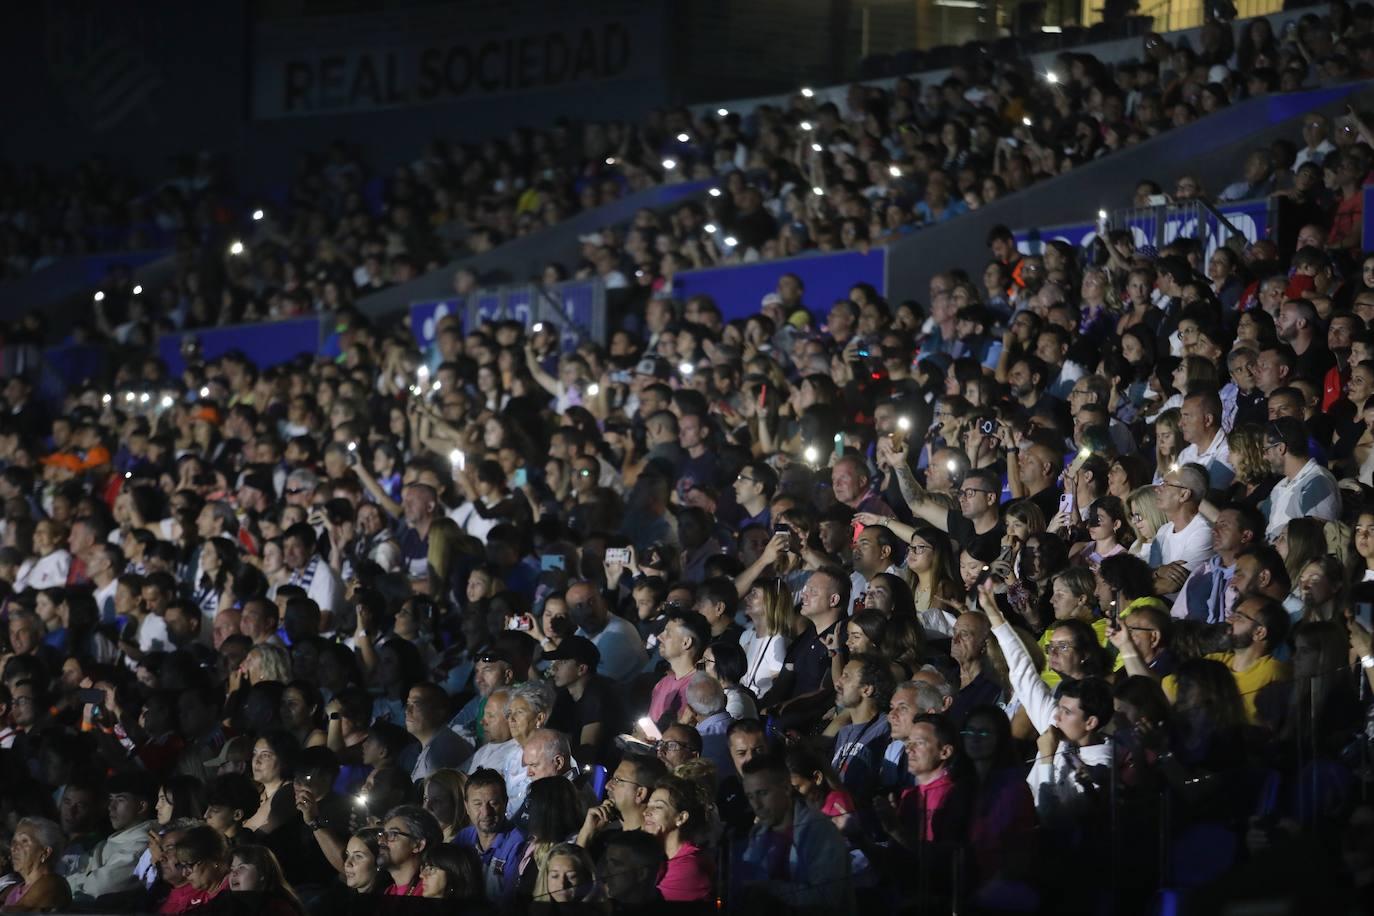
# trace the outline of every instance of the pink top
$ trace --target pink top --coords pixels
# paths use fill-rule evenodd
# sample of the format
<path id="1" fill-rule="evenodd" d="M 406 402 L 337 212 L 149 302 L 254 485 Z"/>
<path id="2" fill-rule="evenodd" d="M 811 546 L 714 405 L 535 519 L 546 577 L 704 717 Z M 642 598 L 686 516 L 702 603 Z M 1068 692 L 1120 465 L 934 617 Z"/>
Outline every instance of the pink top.
<path id="1" fill-rule="evenodd" d="M 925 841 L 933 841 L 933 819 L 948 795 L 956 787 L 946 768 L 939 776 L 927 783 L 906 789 L 902 794 L 898 809 L 899 817 L 907 821 L 920 820 L 921 838 Z"/>
<path id="2" fill-rule="evenodd" d="M 708 854 L 696 845 L 684 842 L 679 848 L 677 853 L 660 867 L 657 887 L 666 902 L 694 902 L 710 900 L 714 887 L 714 865 Z"/>
<path id="3" fill-rule="evenodd" d="M 386 896 L 412 896 L 419 897 L 423 896 L 423 885 L 417 872 L 416 877 L 407 885 L 402 885 L 394 884 L 386 888 L 382 895 Z"/>
<path id="4" fill-rule="evenodd" d="M 671 670 L 653 687 L 648 717 L 657 724 L 665 713 L 675 713 L 683 703 L 686 689 L 696 671 L 693 670 L 681 678 L 676 678 Z"/>

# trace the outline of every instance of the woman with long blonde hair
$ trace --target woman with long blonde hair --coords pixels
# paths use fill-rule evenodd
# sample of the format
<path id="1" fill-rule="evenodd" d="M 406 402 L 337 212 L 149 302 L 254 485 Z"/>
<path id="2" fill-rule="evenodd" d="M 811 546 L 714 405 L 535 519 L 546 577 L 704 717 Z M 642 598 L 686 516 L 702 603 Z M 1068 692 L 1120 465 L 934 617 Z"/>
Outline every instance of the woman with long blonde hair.
<path id="1" fill-rule="evenodd" d="M 1177 461 L 1185 445 L 1181 431 L 1181 411 L 1176 407 L 1163 410 L 1154 420 L 1155 434 L 1155 474 L 1153 482 L 1156 485 L 1162 484 L 1164 476 Z"/>
<path id="2" fill-rule="evenodd" d="M 542 863 L 536 882 L 535 903 L 586 903 L 596 899 L 596 880 L 593 862 L 587 850 L 573 843 L 560 843 L 553 846 Z"/>
<path id="3" fill-rule="evenodd" d="M 740 642 L 746 653 L 746 674 L 739 684 L 757 697 L 765 694 L 782 668 L 787 650 L 796 635 L 800 618 L 796 611 L 793 593 L 780 577 L 756 581 L 744 597 L 745 613 L 752 625 L 741 637 Z"/>
<path id="4" fill-rule="evenodd" d="M 433 520 L 429 529 L 426 579 L 411 581 L 416 590 L 429 594 L 435 601 L 457 606 L 459 597 L 454 576 L 462 565 L 459 561 L 471 540 L 452 519 L 441 515 Z"/>
<path id="5" fill-rule="evenodd" d="M 1126 500 L 1127 518 L 1136 539 L 1129 552 L 1149 562 L 1153 541 L 1158 531 L 1167 521 L 1158 504 L 1156 492 L 1154 486 L 1142 486 L 1132 491 Z"/>

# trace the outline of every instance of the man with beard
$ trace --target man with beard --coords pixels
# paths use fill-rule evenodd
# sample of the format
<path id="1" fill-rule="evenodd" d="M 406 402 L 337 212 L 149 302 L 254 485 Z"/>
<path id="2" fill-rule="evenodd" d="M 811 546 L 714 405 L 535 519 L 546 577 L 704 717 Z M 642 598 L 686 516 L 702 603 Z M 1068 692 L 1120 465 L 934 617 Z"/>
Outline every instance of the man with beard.
<path id="1" fill-rule="evenodd" d="M 379 842 L 378 866 L 389 873 L 393 883 L 382 893 L 386 896 L 422 897 L 421 871 L 425 853 L 442 845 L 442 829 L 433 815 L 421 806 L 403 804 L 388 811 L 378 832 Z"/>
<path id="2" fill-rule="evenodd" d="M 1291 665 L 1274 658 L 1275 649 L 1284 644 L 1289 628 L 1289 614 L 1277 600 L 1253 594 L 1241 598 L 1233 609 L 1229 623 L 1230 651 L 1208 654 L 1206 658 L 1224 663 L 1232 674 L 1243 703 L 1248 721 L 1252 724 L 1277 731 L 1287 707 L 1292 675 Z M 1164 681 L 1165 692 L 1173 699 L 1178 685 L 1169 678 Z"/>
<path id="3" fill-rule="evenodd" d="M 1009 368 L 1007 378 L 1012 398 L 1028 413 L 1034 413 L 1046 400 L 1045 389 L 1050 377 L 1050 370 L 1044 361 L 1033 355 L 1026 354 L 1015 360 Z"/>

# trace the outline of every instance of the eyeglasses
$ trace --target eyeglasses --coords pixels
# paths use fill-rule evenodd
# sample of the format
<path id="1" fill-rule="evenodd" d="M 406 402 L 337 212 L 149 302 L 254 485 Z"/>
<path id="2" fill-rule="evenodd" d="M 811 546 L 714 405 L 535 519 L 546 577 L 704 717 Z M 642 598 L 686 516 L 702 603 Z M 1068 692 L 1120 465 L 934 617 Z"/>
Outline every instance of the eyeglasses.
<path id="1" fill-rule="evenodd" d="M 396 840 L 397 838 L 404 837 L 408 839 L 415 839 L 414 835 L 404 831 L 394 828 L 388 828 L 377 831 L 377 836 L 380 842 L 390 843 Z"/>
<path id="2" fill-rule="evenodd" d="M 748 483 L 752 483 L 757 482 L 754 478 L 748 477 L 741 474 L 737 477 L 736 482 Z"/>
<path id="3" fill-rule="evenodd" d="M 1255 625 L 1259 625 L 1259 621 L 1254 617 L 1243 612 L 1238 609 L 1232 609 L 1232 616 L 1238 616 L 1250 622 Z"/>
<path id="4" fill-rule="evenodd" d="M 672 752 L 681 751 L 692 752 L 692 749 L 689 745 L 673 740 L 660 740 L 657 747 L 662 751 Z"/>
<path id="5" fill-rule="evenodd" d="M 1274 442 L 1272 443 L 1267 443 L 1264 445 L 1262 450 L 1265 452 L 1275 449 L 1283 445 L 1283 443 L 1279 442 Z"/>
<path id="6" fill-rule="evenodd" d="M 1048 654 L 1058 654 L 1076 650 L 1075 644 L 1068 642 L 1052 642 L 1046 645 L 1046 650 Z"/>
<path id="7" fill-rule="evenodd" d="M 978 494 L 992 494 L 994 491 L 965 487 L 959 491 L 959 495 L 961 498 L 972 499 Z"/>
<path id="8" fill-rule="evenodd" d="M 187 862 L 179 861 L 176 863 L 176 867 L 179 872 L 185 874 L 190 872 L 198 866 L 202 864 L 203 860 L 196 860 L 198 861 Z"/>
<path id="9" fill-rule="evenodd" d="M 607 785 L 630 785 L 638 788 L 646 786 L 630 780 L 624 779 L 613 774 L 607 781 Z"/>
<path id="10" fill-rule="evenodd" d="M 297 488 L 287 487 L 284 492 L 285 495 L 297 495 L 311 491 L 304 488 Z"/>
<path id="11" fill-rule="evenodd" d="M 913 543 L 909 546 L 911 551 L 918 554 L 923 554 L 929 552 L 933 549 L 929 544 L 923 544 Z"/>

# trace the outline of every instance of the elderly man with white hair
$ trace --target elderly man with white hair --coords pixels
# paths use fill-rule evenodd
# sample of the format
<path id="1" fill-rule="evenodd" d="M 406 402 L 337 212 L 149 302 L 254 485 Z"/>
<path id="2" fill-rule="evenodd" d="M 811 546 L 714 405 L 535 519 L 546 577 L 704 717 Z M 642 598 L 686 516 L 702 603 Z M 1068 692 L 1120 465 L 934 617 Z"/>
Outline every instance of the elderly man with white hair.
<path id="1" fill-rule="evenodd" d="M 567 736 L 557 730 L 542 728 L 533 732 L 522 745 L 522 761 L 529 783 L 539 779 L 554 776 L 569 778 L 576 775 L 576 766 Z"/>
<path id="2" fill-rule="evenodd" d="M 1156 568 L 1156 580 L 1170 601 L 1191 572 L 1214 555 L 1211 526 L 1199 511 L 1200 504 L 1205 499 L 1208 487 L 1207 471 L 1196 463 L 1169 468 L 1155 491 L 1158 504 L 1167 521 L 1158 531 L 1151 549 L 1150 565 Z"/>
<path id="3" fill-rule="evenodd" d="M 679 713 L 678 719 L 681 724 L 693 726 L 702 738 L 702 755 L 715 763 L 719 773 L 728 773 L 733 766 L 727 739 L 728 728 L 734 720 L 727 710 L 727 697 L 719 681 L 702 672 L 693 675 L 686 688 L 684 697 L 685 702 Z"/>
<path id="4" fill-rule="evenodd" d="M 541 728 L 531 733 L 523 744 L 521 758 L 525 773 L 526 787 L 538 780 L 553 777 L 565 778 L 576 784 L 584 807 L 589 808 L 598 804 L 599 800 L 594 797 L 587 786 L 576 782 L 581 770 L 573 756 L 568 736 L 557 730 Z M 512 821 L 524 831 L 528 826 L 528 807 L 523 804 L 512 817 Z"/>

